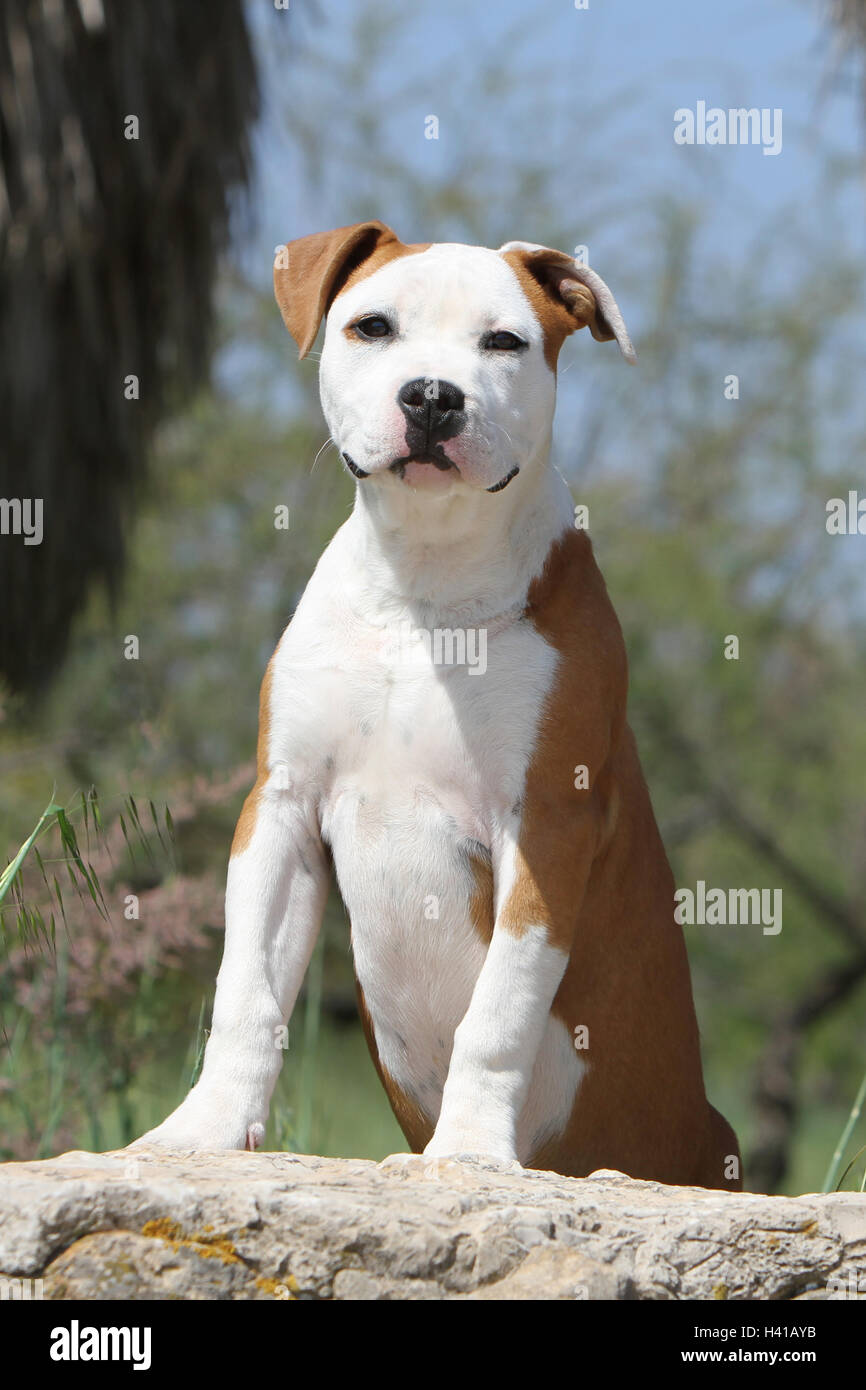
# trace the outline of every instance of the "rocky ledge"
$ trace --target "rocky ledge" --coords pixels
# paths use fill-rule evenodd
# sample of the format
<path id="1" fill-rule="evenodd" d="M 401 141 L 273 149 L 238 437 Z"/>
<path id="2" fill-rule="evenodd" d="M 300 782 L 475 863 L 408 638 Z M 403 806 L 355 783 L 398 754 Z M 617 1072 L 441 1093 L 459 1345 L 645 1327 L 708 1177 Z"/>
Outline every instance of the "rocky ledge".
<path id="1" fill-rule="evenodd" d="M 603 1170 L 580 1180 L 477 1162 L 351 1161 L 277 1153 L 72 1153 L 51 1160 L 0 1165 L 0 1294 L 55 1299 L 783 1299 L 866 1294 L 866 1197 L 856 1193 L 790 1198 L 667 1187 Z"/>

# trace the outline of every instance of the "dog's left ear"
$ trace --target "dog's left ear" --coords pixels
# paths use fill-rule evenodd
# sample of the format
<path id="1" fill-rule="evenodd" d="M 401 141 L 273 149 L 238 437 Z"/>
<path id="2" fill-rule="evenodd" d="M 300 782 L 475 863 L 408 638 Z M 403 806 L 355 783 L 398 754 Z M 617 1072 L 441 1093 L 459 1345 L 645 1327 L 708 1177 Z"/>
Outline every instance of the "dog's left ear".
<path id="1" fill-rule="evenodd" d="M 636 363 L 636 354 L 617 303 L 607 285 L 596 272 L 560 251 L 534 244 L 512 240 L 499 248 L 499 252 L 543 292 L 557 319 L 557 337 L 562 338 L 584 326 L 589 326 L 592 336 L 599 341 L 616 340 L 626 361 Z"/>
<path id="2" fill-rule="evenodd" d="M 380 248 L 391 243 L 400 245 L 397 235 L 383 223 L 374 220 L 304 237 L 277 248 L 274 263 L 274 286 L 276 299 L 288 330 L 298 345 L 300 358 L 304 358 L 314 342 L 322 319 L 351 272 Z"/>

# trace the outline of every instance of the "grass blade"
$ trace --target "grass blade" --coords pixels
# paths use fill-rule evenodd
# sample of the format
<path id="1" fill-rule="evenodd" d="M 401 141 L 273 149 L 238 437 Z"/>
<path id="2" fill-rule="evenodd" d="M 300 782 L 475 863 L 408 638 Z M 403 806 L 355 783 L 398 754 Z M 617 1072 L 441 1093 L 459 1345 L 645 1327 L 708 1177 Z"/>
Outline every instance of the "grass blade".
<path id="1" fill-rule="evenodd" d="M 861 1113 L 866 1097 L 866 1073 L 861 1084 L 825 1177 L 822 1192 L 826 1193 L 836 1190 L 836 1177 L 846 1149 Z M 853 1159 L 843 1175 L 842 1181 L 853 1164 Z"/>

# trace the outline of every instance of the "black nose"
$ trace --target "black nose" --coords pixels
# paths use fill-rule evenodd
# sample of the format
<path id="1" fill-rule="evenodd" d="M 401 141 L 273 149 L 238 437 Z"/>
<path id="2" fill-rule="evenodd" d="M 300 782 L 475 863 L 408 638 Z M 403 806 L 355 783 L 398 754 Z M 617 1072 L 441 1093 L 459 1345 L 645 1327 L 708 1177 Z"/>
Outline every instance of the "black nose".
<path id="1" fill-rule="evenodd" d="M 465 422 L 465 395 L 454 383 L 432 378 L 418 378 L 404 384 L 398 392 L 397 400 L 408 421 L 407 442 L 412 449 L 420 449 L 453 437 L 463 429 Z"/>

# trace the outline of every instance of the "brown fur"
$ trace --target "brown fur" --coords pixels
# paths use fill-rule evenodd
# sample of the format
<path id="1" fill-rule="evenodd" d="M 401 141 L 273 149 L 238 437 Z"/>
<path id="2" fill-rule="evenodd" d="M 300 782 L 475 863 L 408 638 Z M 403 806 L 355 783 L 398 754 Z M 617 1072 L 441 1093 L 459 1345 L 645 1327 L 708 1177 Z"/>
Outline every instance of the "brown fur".
<path id="1" fill-rule="evenodd" d="M 255 784 L 245 800 L 236 827 L 231 849 L 232 856 L 240 853 L 247 848 L 254 832 L 262 788 L 268 777 L 268 749 L 270 725 L 270 701 L 273 657 L 267 666 L 260 690 L 257 750 L 257 774 Z"/>
<path id="2" fill-rule="evenodd" d="M 608 341 L 612 335 L 599 315 L 594 295 L 587 287 L 573 278 L 573 262 L 561 252 L 546 249 L 533 252 L 515 250 L 503 253 L 503 258 L 512 268 L 542 327 L 545 359 L 554 372 L 562 343 L 572 333 L 588 325 L 594 337 Z M 572 269 L 572 279 L 567 275 Z"/>
<path id="3" fill-rule="evenodd" d="M 356 978 L 356 984 L 359 1012 L 365 1036 L 371 1056 L 398 1123 L 413 1153 L 421 1153 L 432 1136 L 434 1128 L 433 1123 L 417 1103 L 404 1091 L 381 1063 L 375 1039 L 374 1029 L 361 985 Z"/>
<path id="4" fill-rule="evenodd" d="M 529 924 L 546 923 L 551 941 L 569 954 L 567 969 L 551 1010 L 572 1033 L 579 1024 L 588 1027 L 587 1065 L 566 1131 L 531 1158 L 531 1166 L 580 1176 L 602 1166 L 670 1183 L 740 1188 L 724 1177 L 725 1157 L 738 1153 L 735 1136 L 706 1100 L 687 957 L 682 931 L 674 920 L 674 886 L 631 732 L 625 721 L 627 662 L 620 628 L 586 534 L 576 530 L 553 547 L 542 575 L 531 587 L 527 613 L 542 636 L 562 654 L 558 673 L 542 719 L 526 783 L 519 843 L 521 873 L 502 914 L 502 927 L 520 932 Z M 574 768 L 584 763 L 589 769 L 589 789 L 574 789 Z"/>
<path id="5" fill-rule="evenodd" d="M 476 888 L 470 900 L 470 914 L 473 925 L 484 942 L 489 945 L 493 932 L 494 910 L 494 885 L 492 868 L 487 860 L 473 854 L 470 861 Z"/>
<path id="6" fill-rule="evenodd" d="M 315 340 L 321 322 L 337 295 L 361 278 L 369 275 L 392 260 L 426 250 L 429 244 L 404 245 L 392 230 L 379 221 L 369 221 L 301 238 L 279 248 L 274 267 L 274 283 L 275 295 L 286 326 L 298 345 L 300 358 L 306 357 Z"/>

